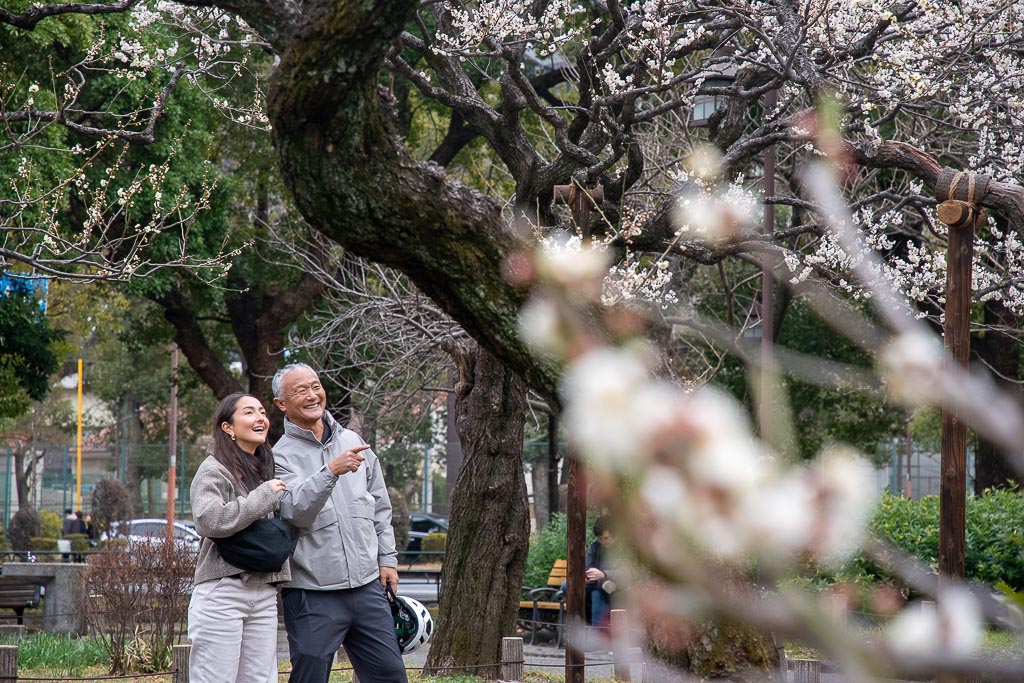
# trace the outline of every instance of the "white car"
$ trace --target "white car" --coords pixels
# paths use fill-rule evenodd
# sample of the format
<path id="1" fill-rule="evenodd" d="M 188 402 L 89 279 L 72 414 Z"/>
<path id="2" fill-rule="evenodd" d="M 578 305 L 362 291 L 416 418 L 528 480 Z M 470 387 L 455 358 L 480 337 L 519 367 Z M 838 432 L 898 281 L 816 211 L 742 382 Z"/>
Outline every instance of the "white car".
<path id="1" fill-rule="evenodd" d="M 122 529 L 122 525 L 117 522 L 112 523 L 109 535 L 105 535 L 104 538 L 126 538 L 133 541 L 151 542 L 166 539 L 167 520 L 158 518 L 147 518 L 127 521 L 127 530 Z M 198 553 L 201 537 L 196 531 L 180 521 L 175 521 L 173 531 L 176 542 L 180 543 L 194 553 Z"/>

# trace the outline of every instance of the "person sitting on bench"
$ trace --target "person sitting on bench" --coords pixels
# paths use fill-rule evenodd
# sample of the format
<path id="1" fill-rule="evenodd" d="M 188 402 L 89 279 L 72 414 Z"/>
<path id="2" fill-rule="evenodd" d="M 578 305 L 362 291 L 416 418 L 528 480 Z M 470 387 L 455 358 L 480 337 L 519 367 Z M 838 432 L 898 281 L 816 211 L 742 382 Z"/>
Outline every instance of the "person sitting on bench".
<path id="1" fill-rule="evenodd" d="M 595 522 L 593 529 L 595 538 L 589 545 L 586 555 L 586 593 L 590 606 L 590 623 L 595 627 L 607 627 L 610 615 L 610 595 L 614 590 L 610 567 L 609 548 L 614 542 L 614 537 L 610 528 L 610 518 L 606 515 L 601 515 Z"/>

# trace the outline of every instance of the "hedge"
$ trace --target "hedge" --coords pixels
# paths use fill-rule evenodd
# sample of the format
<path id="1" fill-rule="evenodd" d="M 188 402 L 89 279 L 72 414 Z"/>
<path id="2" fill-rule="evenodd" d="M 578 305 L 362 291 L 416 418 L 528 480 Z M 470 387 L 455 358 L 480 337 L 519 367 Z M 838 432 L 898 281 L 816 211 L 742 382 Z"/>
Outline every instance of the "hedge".
<path id="1" fill-rule="evenodd" d="M 965 578 L 991 585 L 1001 581 L 1017 591 L 1024 590 L 1024 494 L 1004 489 L 989 489 L 980 496 L 968 497 L 966 508 Z M 869 532 L 881 539 L 886 539 L 908 554 L 936 570 L 938 562 L 939 505 L 938 496 L 927 496 L 917 501 L 885 494 L 875 509 L 869 524 Z M 864 556 L 857 556 L 846 568 L 868 582 L 891 579 Z"/>
<path id="2" fill-rule="evenodd" d="M 441 552 L 445 550 L 447 534 L 445 533 L 428 533 L 421 540 L 421 552 Z"/>

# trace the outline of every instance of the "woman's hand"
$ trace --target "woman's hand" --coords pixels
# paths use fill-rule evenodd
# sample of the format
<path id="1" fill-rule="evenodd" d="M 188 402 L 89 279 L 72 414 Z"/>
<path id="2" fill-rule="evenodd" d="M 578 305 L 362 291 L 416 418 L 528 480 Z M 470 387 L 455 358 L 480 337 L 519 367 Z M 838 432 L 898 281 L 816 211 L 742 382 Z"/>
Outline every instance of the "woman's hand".
<path id="1" fill-rule="evenodd" d="M 272 479 L 265 482 L 270 485 L 272 492 L 276 494 L 286 489 L 286 485 L 285 482 L 279 479 Z"/>

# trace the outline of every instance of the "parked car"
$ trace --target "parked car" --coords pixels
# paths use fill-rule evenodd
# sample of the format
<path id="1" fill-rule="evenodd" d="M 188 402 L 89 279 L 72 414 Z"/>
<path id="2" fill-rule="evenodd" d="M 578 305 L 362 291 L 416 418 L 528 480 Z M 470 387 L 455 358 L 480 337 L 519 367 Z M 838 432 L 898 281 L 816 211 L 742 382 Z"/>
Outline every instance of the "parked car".
<path id="1" fill-rule="evenodd" d="M 434 533 L 448 533 L 448 519 L 442 516 L 425 513 L 414 512 L 410 514 L 410 539 L 406 549 L 408 551 L 413 551 L 417 552 L 421 550 L 421 541 L 427 534 Z"/>
<path id="2" fill-rule="evenodd" d="M 110 533 L 104 535 L 104 538 L 126 538 L 131 541 L 156 542 L 166 538 L 167 520 L 158 518 L 147 518 L 145 519 L 136 519 L 128 521 L 126 530 L 117 522 L 112 523 Z M 201 538 L 199 534 L 185 523 L 175 520 L 173 531 L 175 540 L 191 551 L 197 553 L 200 546 Z"/>

